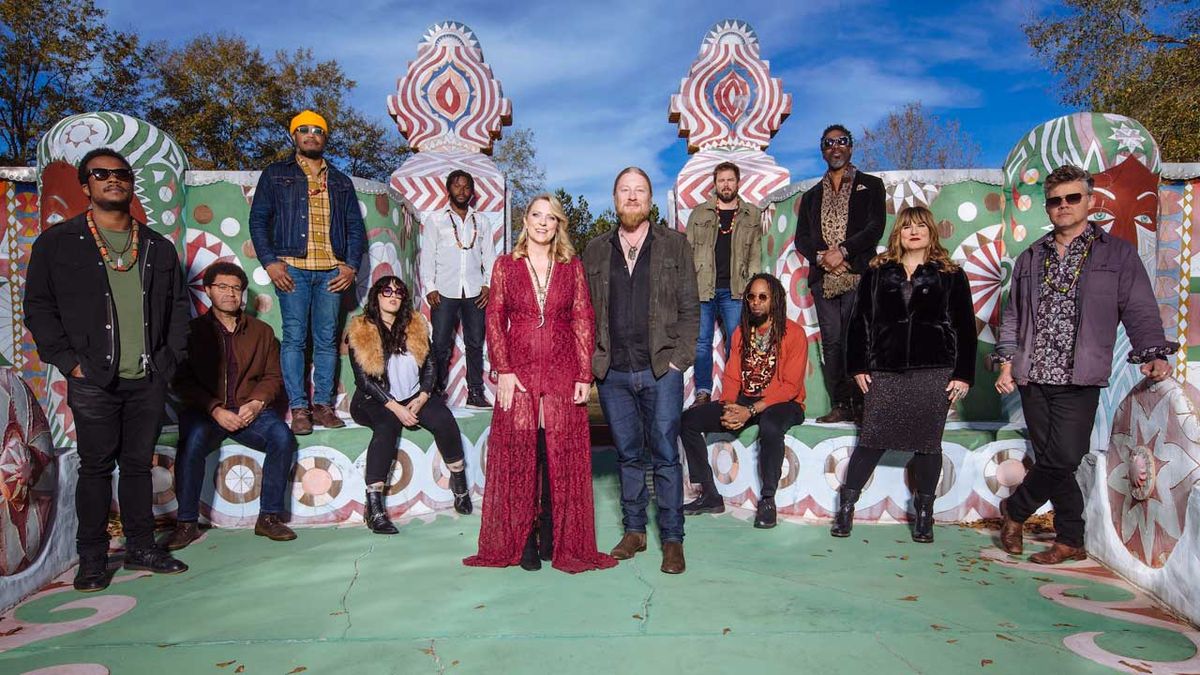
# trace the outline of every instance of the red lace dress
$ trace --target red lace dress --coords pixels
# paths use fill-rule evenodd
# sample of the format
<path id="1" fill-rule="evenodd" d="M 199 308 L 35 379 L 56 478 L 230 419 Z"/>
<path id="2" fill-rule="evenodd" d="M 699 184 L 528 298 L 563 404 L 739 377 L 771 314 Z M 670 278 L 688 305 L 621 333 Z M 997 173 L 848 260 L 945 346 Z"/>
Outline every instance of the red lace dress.
<path id="1" fill-rule="evenodd" d="M 533 283 L 524 259 L 516 260 L 509 255 L 498 258 L 494 264 L 486 315 L 487 337 L 491 366 L 500 374 L 515 373 L 527 392 L 517 391 L 508 412 L 495 405 L 486 458 L 485 489 L 478 554 L 463 560 L 469 566 L 505 567 L 518 564 L 537 511 L 539 483 L 536 455 L 540 405 L 546 435 L 553 522 L 553 568 L 572 573 L 611 567 L 617 562 L 596 548 L 589 428 L 586 407 L 572 403 L 575 382 L 591 382 L 591 359 L 594 346 L 594 316 L 582 263 L 578 258 L 553 267 L 544 309 L 545 323 L 541 328 Z"/>

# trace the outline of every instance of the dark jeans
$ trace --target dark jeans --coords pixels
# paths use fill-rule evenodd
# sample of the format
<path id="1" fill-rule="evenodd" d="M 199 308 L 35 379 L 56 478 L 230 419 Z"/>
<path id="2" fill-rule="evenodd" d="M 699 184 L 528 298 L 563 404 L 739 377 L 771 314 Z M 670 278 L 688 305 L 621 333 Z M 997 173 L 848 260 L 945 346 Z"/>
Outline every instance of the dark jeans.
<path id="1" fill-rule="evenodd" d="M 356 392 L 351 402 L 350 413 L 355 422 L 372 430 L 372 436 L 368 446 L 364 478 L 367 485 L 386 482 L 390 476 L 392 465 L 397 453 L 397 444 L 404 428 L 399 419 L 381 403 L 364 395 L 360 392 Z M 439 453 L 447 465 L 464 459 L 461 433 L 453 415 L 439 396 L 433 396 L 422 406 L 417 416 L 419 426 L 433 433 Z M 406 405 L 412 398 L 400 402 Z"/>
<path id="2" fill-rule="evenodd" d="M 310 331 L 312 335 L 313 387 L 312 404 L 333 405 L 335 393 L 335 373 L 338 361 L 337 330 L 341 294 L 330 291 L 327 284 L 339 275 L 338 269 L 319 271 L 302 270 L 288 265 L 287 270 L 296 287 L 290 292 L 277 291 L 282 324 L 280 358 L 282 374 L 290 408 L 308 408 L 310 403 L 305 353 Z"/>
<path id="3" fill-rule="evenodd" d="M 728 358 L 733 332 L 739 327 L 742 304 L 742 299 L 733 299 L 729 288 L 717 288 L 712 300 L 700 302 L 700 324 L 694 368 L 695 390 L 697 394 L 701 392 L 711 393 L 713 389 L 713 345 L 715 338 L 716 324 L 719 318 L 724 331 L 725 340 L 723 344 L 725 357 Z"/>
<path id="4" fill-rule="evenodd" d="M 1044 385 L 1031 383 L 1019 388 L 1024 415 L 1035 456 L 1034 465 L 1021 484 L 1007 500 L 1007 513 L 1016 521 L 1023 522 L 1047 501 L 1052 503 L 1057 542 L 1081 548 L 1084 543 L 1084 499 L 1075 475 L 1080 464 L 1089 451 L 1090 438 L 1101 388 L 1069 385 Z"/>
<path id="5" fill-rule="evenodd" d="M 682 467 L 679 456 L 678 443 L 683 397 L 683 373 L 672 368 L 660 378 L 655 378 L 651 369 L 632 372 L 610 370 L 604 379 L 598 382 L 600 404 L 615 443 L 618 456 L 624 531 L 645 533 L 647 524 L 648 491 L 646 486 L 644 453 L 649 439 L 661 541 L 666 542 L 682 542 L 684 535 L 682 508 Z"/>
<path id="6" fill-rule="evenodd" d="M 459 299 L 443 297 L 437 307 L 431 310 L 433 353 L 437 370 L 437 388 L 441 392 L 447 385 L 450 360 L 455 344 L 455 335 L 461 316 L 466 362 L 466 377 L 469 388 L 481 388 L 483 384 L 483 349 L 485 330 L 485 310 L 476 306 L 478 296 Z"/>
<path id="7" fill-rule="evenodd" d="M 227 436 L 247 447 L 264 453 L 266 457 L 263 465 L 260 502 L 260 514 L 283 514 L 285 507 L 285 499 L 291 468 L 298 444 L 290 429 L 273 409 L 265 408 L 247 427 L 235 432 L 229 432 L 216 423 L 210 415 L 194 409 L 182 410 L 179 423 L 180 432 L 175 464 L 175 488 L 178 505 L 177 520 L 181 522 L 196 522 L 198 518 L 200 495 L 205 473 L 205 459 Z"/>
<path id="8" fill-rule="evenodd" d="M 109 543 L 107 524 L 112 498 L 112 475 L 114 468 L 119 467 L 118 500 L 127 549 L 142 549 L 154 546 L 151 472 L 154 447 L 160 430 L 165 403 L 166 382 L 162 377 L 148 377 L 135 380 L 119 379 L 104 388 L 77 378 L 68 378 L 68 403 L 74 418 L 80 467 L 76 491 L 77 533 L 77 552 L 82 555 L 106 554 Z"/>
<path id="9" fill-rule="evenodd" d="M 833 407 L 840 407 L 848 409 L 853 405 L 861 402 L 861 393 L 846 372 L 846 334 L 849 328 L 851 313 L 857 293 L 857 288 L 834 298 L 825 299 L 821 284 L 811 288 L 819 325 L 822 353 L 822 369 L 824 382 Z"/>
<path id="10" fill-rule="evenodd" d="M 784 456 L 784 436 L 791 427 L 804 421 L 804 412 L 802 406 L 794 400 L 769 406 L 757 416 L 747 421 L 746 427 L 755 425 L 759 426 L 758 447 L 758 466 L 762 498 L 774 498 L 780 478 Z M 687 458 L 690 479 L 697 484 L 713 486 L 713 476 L 704 435 L 707 432 L 727 431 L 721 424 L 720 420 L 725 403 L 714 401 L 689 409 L 683 413 L 680 434 Z M 739 395 L 738 404 L 748 405 L 758 400 Z"/>

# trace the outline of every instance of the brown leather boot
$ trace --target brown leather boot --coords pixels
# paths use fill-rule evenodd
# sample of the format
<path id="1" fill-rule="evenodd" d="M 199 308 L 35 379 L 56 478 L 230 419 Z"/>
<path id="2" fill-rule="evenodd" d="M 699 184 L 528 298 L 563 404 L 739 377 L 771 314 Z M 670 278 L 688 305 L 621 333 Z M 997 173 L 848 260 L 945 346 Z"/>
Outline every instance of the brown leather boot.
<path id="1" fill-rule="evenodd" d="M 1029 558 L 1030 562 L 1043 565 L 1056 565 L 1066 561 L 1086 560 L 1088 556 L 1084 548 L 1071 546 L 1057 542 L 1054 542 L 1050 547 L 1042 551 L 1032 554 Z"/>
<path id="2" fill-rule="evenodd" d="M 662 563 L 660 568 L 661 572 L 668 574 L 680 574 L 684 572 L 686 568 L 682 543 L 671 541 L 663 544 L 662 549 L 663 556 Z"/>
<path id="3" fill-rule="evenodd" d="M 633 558 L 636 553 L 645 551 L 647 535 L 643 532 L 626 532 L 616 547 L 614 547 L 610 553 L 612 557 L 618 560 L 625 560 Z"/>
<path id="4" fill-rule="evenodd" d="M 260 514 L 256 522 L 255 529 L 256 536 L 264 536 L 274 541 L 290 541 L 296 539 L 297 536 L 294 531 L 283 523 L 277 514 Z"/>
<path id="5" fill-rule="evenodd" d="M 313 405 L 312 418 L 315 423 L 324 427 L 333 429 L 345 427 L 345 423 L 330 406 L 322 404 Z"/>
<path id="6" fill-rule="evenodd" d="M 177 522 L 174 530 L 171 534 L 163 543 L 164 548 L 169 551 L 176 551 L 184 548 L 201 537 L 197 522 Z"/>
<path id="7" fill-rule="evenodd" d="M 1002 550 L 1012 555 L 1021 555 L 1023 551 L 1023 543 L 1022 539 L 1023 525 L 1008 516 L 1007 505 L 1007 498 L 1001 500 L 999 505 L 1002 521 L 999 538 Z"/>
<path id="8" fill-rule="evenodd" d="M 298 436 L 312 434 L 313 428 L 312 411 L 306 408 L 291 408 L 291 430 L 294 435 Z"/>

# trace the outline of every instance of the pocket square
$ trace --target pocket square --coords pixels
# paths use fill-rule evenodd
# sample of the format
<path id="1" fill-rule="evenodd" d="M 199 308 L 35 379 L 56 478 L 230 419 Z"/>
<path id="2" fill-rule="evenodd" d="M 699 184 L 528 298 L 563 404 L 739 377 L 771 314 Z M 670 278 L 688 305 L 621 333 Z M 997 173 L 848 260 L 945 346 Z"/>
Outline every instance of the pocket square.
<path id="1" fill-rule="evenodd" d="M 867 186 L 862 184 L 858 184 L 860 185 L 856 186 L 856 191 L 866 190 Z"/>

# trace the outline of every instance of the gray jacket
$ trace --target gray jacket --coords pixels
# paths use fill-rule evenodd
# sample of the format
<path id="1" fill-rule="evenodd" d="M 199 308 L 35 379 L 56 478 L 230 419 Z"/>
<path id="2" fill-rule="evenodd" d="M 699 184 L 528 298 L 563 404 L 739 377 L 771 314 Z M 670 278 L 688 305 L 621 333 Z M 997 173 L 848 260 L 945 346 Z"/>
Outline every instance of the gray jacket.
<path id="1" fill-rule="evenodd" d="M 1083 386 L 1108 386 L 1118 322 L 1124 325 L 1134 354 L 1157 348 L 1173 351 L 1165 337 L 1157 304 L 1150 281 L 1135 248 L 1131 244 L 1097 228 L 1097 235 L 1079 278 L 1077 292 L 1078 310 L 1074 365 L 1071 384 Z M 1019 385 L 1028 384 L 1045 252 L 1044 242 L 1053 236 L 1051 232 L 1035 242 L 1017 258 L 1012 277 L 1011 292 L 1003 312 L 996 352 L 1001 358 L 1011 358 L 1013 363 L 1012 376 Z"/>
<path id="2" fill-rule="evenodd" d="M 650 250 L 652 289 L 649 314 L 649 331 L 651 366 L 655 377 L 662 377 L 672 363 L 682 371 L 693 365 L 699 329 L 699 304 L 692 250 L 684 234 L 661 225 L 652 225 L 653 243 Z M 595 331 L 596 347 L 592 359 L 592 369 L 595 379 L 605 378 L 611 362 L 609 319 L 609 284 L 613 238 L 617 236 L 619 226 L 590 240 L 582 256 L 595 315 Z"/>

